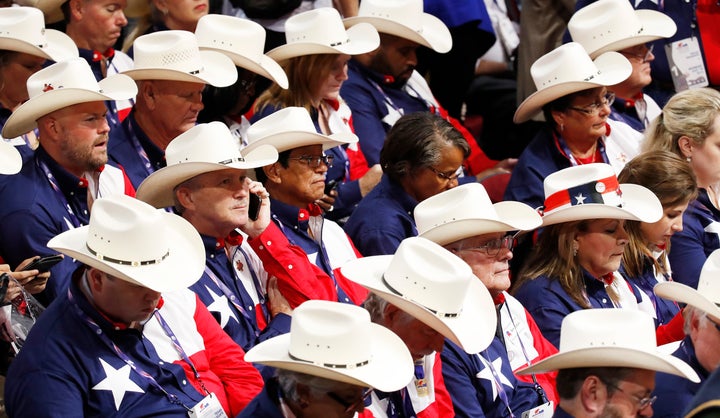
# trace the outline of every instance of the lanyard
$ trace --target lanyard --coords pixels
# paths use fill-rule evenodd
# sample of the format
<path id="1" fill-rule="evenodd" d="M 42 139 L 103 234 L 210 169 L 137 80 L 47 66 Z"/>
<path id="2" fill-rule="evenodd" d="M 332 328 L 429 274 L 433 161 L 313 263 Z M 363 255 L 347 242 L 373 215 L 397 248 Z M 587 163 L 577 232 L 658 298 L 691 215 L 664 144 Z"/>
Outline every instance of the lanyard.
<path id="1" fill-rule="evenodd" d="M 374 86 L 374 87 L 383 97 L 386 104 L 393 108 L 395 110 L 401 115 L 404 115 L 404 110 L 396 106 L 394 102 L 392 100 L 376 82 L 370 79 L 367 80 Z"/>
<path id="2" fill-rule="evenodd" d="M 129 138 L 132 145 L 143 164 L 144 167 L 148 175 L 152 174 L 155 171 L 149 158 L 146 152 L 140 143 L 139 140 L 135 134 L 132 120 L 129 120 L 127 124 L 129 132 Z"/>
<path id="3" fill-rule="evenodd" d="M 205 268 L 205 272 L 213 281 L 220 289 L 221 291 L 232 304 L 238 312 L 239 311 L 251 324 L 253 324 L 255 329 L 253 330 L 256 337 L 260 336 L 258 331 L 256 321 L 247 311 L 240 303 L 237 296 L 220 280 L 210 268 L 206 266 Z"/>
<path id="4" fill-rule="evenodd" d="M 81 227 L 82 223 L 75 213 L 67 200 L 65 196 L 56 182 L 54 177 L 47 165 L 44 162 L 37 159 L 37 163 L 44 173 L 47 179 L 57 198 L 64 206 L 70 218 L 70 222 L 72 223 L 75 228 Z"/>
<path id="5" fill-rule="evenodd" d="M 576 160 L 564 139 L 560 136 L 553 132 L 553 136 L 556 144 L 559 148 L 562 153 L 570 162 L 572 166 L 575 166 L 583 164 Z M 604 163 L 609 164 L 609 161 L 605 152 L 605 148 L 603 143 L 599 140 L 599 142 L 595 153 L 600 152 L 602 158 Z"/>
<path id="6" fill-rule="evenodd" d="M 269 323 L 270 319 L 269 313 L 267 310 L 266 299 L 266 295 L 261 283 L 246 251 L 241 247 L 242 243 L 236 246 L 230 261 L 232 265 L 238 252 L 245 258 L 245 263 L 250 273 L 255 291 L 258 298 L 258 303 L 260 306 L 267 323 Z M 237 280 L 242 281 L 242 279 L 238 276 L 237 269 L 231 268 Z"/>
<path id="7" fill-rule="evenodd" d="M 490 358 L 487 349 L 483 351 L 484 355 L 477 354 L 481 360 L 490 370 L 495 384 L 498 390 L 498 393 L 502 401 L 510 415 L 508 415 L 512 418 L 516 417 L 515 416 L 511 408 L 509 403 L 509 399 L 507 393 L 504 388 L 500 377 L 489 359 Z"/>
<path id="8" fill-rule="evenodd" d="M 111 349 L 129 366 L 139 375 L 147 380 L 150 385 L 154 387 L 165 395 L 171 403 L 180 405 L 187 410 L 192 410 L 178 399 L 177 395 L 168 392 L 156 381 L 154 377 L 142 369 L 123 352 L 105 333 L 96 322 L 85 313 L 78 305 L 69 287 L 68 289 L 68 299 L 73 304 L 76 313 L 83 321 L 103 343 Z"/>

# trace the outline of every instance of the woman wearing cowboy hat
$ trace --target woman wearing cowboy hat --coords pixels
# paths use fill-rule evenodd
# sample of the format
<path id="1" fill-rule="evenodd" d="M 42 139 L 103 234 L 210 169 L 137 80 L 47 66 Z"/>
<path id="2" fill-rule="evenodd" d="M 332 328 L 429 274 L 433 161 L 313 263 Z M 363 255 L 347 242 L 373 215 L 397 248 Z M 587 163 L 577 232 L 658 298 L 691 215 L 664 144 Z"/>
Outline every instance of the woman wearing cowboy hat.
<path id="1" fill-rule="evenodd" d="M 358 24 L 346 30 L 338 11 L 332 8 L 319 8 L 292 16 L 285 24 L 287 43 L 270 51 L 268 55 L 281 63 L 291 81 L 291 89 L 285 90 L 277 85 L 270 86 L 258 99 L 255 106 L 254 122 L 284 107 L 297 106 L 306 108 L 310 113 L 319 133 L 328 134 L 353 131 L 351 110 L 340 95 L 340 88 L 347 77 L 347 64 L 351 56 L 369 52 L 377 48 L 380 41 L 376 29 L 367 23 Z M 336 147 L 327 151 L 327 155 L 333 155 L 335 161 L 326 176 L 328 191 L 317 203 L 326 211 L 325 216 L 337 221 L 346 219 L 360 201 L 380 180 L 382 170 L 378 164 L 368 170 L 367 163 L 358 145 L 354 144 L 344 147 Z M 333 191 L 330 181 L 336 187 Z"/>
<path id="2" fill-rule="evenodd" d="M 642 309 L 651 314 L 655 312 L 648 297 L 618 272 L 628 239 L 625 227 L 626 220 L 656 222 L 662 217 L 662 207 L 657 197 L 647 188 L 632 184 L 619 184 L 612 167 L 607 164 L 589 164 L 561 170 L 548 176 L 544 182 L 545 202 L 543 217 L 543 230 L 531 255 L 519 276 L 514 295 L 534 317 L 544 336 L 557 347 L 559 340 L 560 325 L 564 317 L 571 312 L 591 308 L 611 308 Z"/>
<path id="3" fill-rule="evenodd" d="M 644 147 L 649 150 L 665 150 L 673 152 L 687 161 L 696 176 L 699 189 L 698 198 L 692 202 L 683 217 L 684 229 L 672 237 L 673 250 L 669 257 L 671 263 L 674 267 L 674 280 L 696 288 L 702 265 L 711 252 L 720 247 L 720 153 L 717 148 L 720 144 L 720 93 L 712 89 L 704 88 L 684 91 L 673 96 L 663 109 L 662 113 L 647 130 Z"/>

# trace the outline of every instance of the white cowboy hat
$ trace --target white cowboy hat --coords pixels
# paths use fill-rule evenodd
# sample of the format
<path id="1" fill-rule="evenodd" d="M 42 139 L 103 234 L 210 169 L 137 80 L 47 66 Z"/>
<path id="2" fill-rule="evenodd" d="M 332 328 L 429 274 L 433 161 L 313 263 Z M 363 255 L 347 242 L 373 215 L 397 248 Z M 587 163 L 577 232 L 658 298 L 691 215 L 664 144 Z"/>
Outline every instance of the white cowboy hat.
<path id="1" fill-rule="evenodd" d="M 0 9 L 0 50 L 7 50 L 20 52 L 48 59 L 57 62 L 79 56 L 78 48 L 70 37 L 58 30 L 46 29 L 42 12 L 38 9 L 33 7 L 6 7 Z"/>
<path id="2" fill-rule="evenodd" d="M 410 40 L 434 50 L 439 53 L 446 53 L 452 49 L 452 39 L 449 29 L 441 20 L 430 14 L 423 12 L 423 0 L 363 0 L 360 4 L 358 15 L 344 20 L 345 26 L 350 27 L 363 22 L 372 24 L 380 33 L 386 33 Z"/>
<path id="3" fill-rule="evenodd" d="M 342 275 L 366 288 L 435 330 L 470 353 L 476 353 L 486 349 L 496 335 L 497 315 L 493 301 L 487 289 L 473 273 L 470 267 L 461 259 L 437 244 L 422 237 L 410 237 L 402 241 L 394 255 L 373 256 L 352 260 L 341 267 Z"/>
<path id="4" fill-rule="evenodd" d="M 366 23 L 356 25 L 346 30 L 339 12 L 335 8 L 325 7 L 306 11 L 290 17 L 285 24 L 286 44 L 277 47 L 268 52 L 268 56 L 278 61 L 300 56 L 316 54 L 339 54 L 356 55 L 370 52 L 378 48 L 380 44 L 379 32 L 371 25 Z"/>
<path id="5" fill-rule="evenodd" d="M 96 101 L 119 100 L 133 98 L 137 93 L 137 86 L 134 81 L 126 76 L 119 74 L 111 75 L 98 82 L 95 78 L 89 65 L 83 58 L 75 58 L 64 61 L 58 62 L 43 69 L 30 76 L 27 81 L 27 88 L 29 95 L 29 99 L 15 110 L 8 119 L 2 130 L 2 136 L 6 138 L 14 138 L 35 128 L 37 119 L 54 111 L 66 107 L 77 104 Z"/>
<path id="6" fill-rule="evenodd" d="M 534 209 L 524 203 L 512 201 L 505 201 L 493 204 L 490 199 L 484 187 L 478 183 L 468 183 L 443 192 L 433 196 L 419 203 L 414 210 L 414 217 L 419 236 L 428 239 L 441 245 L 445 245 L 466 238 L 489 233 L 509 231 L 523 231 L 535 229 L 542 224 L 542 218 Z"/>
<path id="7" fill-rule="evenodd" d="M 263 54 L 263 50 L 266 36 L 265 29 L 259 24 L 253 21 L 236 17 L 216 14 L 208 14 L 199 19 L 195 32 L 200 50 L 216 51 L 224 54 L 230 58 L 236 66 L 249 70 L 273 81 L 285 89 L 289 88 L 287 76 L 279 64 L 269 57 Z"/>
<path id="8" fill-rule="evenodd" d="M 258 147 L 250 152 L 241 153 L 238 149 L 237 139 L 234 138 L 225 124 L 216 121 L 205 124 L 199 124 L 178 136 L 169 143 L 165 152 L 167 166 L 153 173 L 142 182 L 138 188 L 136 197 L 158 208 L 162 208 L 172 206 L 174 202 L 174 188 L 185 181 L 201 174 L 230 168 L 241 170 L 265 166 L 277 162 L 278 154 L 276 149 L 268 145 Z"/>
<path id="9" fill-rule="evenodd" d="M 22 158 L 18 150 L 11 144 L 0 138 L 0 174 L 7 175 L 13 175 L 20 171 L 22 164 Z"/>
<path id="10" fill-rule="evenodd" d="M 613 168 L 608 164 L 594 163 L 566 168 L 553 173 L 546 177 L 544 181 L 545 200 L 543 210 L 543 226 L 578 220 L 605 219 L 624 219 L 652 223 L 657 221 L 662 217 L 663 209 L 659 200 L 653 192 L 642 186 L 634 184 L 619 184 Z"/>
<path id="11" fill-rule="evenodd" d="M 568 22 L 568 29 L 573 40 L 581 44 L 592 59 L 607 51 L 617 51 L 659 39 L 672 37 L 677 29 L 675 22 L 668 16 L 661 12 L 650 10 L 634 10 L 629 1 L 625 0 L 600 0 L 584 7 L 575 13 Z"/>
<path id="12" fill-rule="evenodd" d="M 126 281 L 160 292 L 178 290 L 190 286 L 201 277 L 205 266 L 205 252 L 201 238 L 193 226 L 181 217 L 155 208 L 134 198 L 119 193 L 111 196 L 98 199 L 94 202 L 88 225 L 66 231 L 51 239 L 47 246 L 84 264 Z"/>
<path id="13" fill-rule="evenodd" d="M 522 102 L 517 109 L 513 119 L 515 123 L 525 122 L 539 112 L 544 105 L 568 94 L 592 88 L 615 85 L 627 79 L 632 72 L 632 65 L 623 55 L 616 52 L 607 52 L 600 55 L 593 61 L 582 46 L 575 42 L 570 42 L 559 47 L 537 59 L 531 66 L 531 75 L 538 90 Z"/>
<path id="14" fill-rule="evenodd" d="M 332 301 L 310 300 L 295 308 L 292 315 L 290 332 L 261 342 L 246 353 L 245 361 L 264 364 L 276 368 L 285 369 L 364 387 L 370 387 L 389 392 L 398 390 L 406 386 L 412 378 L 414 369 L 412 357 L 404 343 L 398 336 L 383 326 L 372 323 L 368 312 L 361 307 Z"/>
<path id="15" fill-rule="evenodd" d="M 225 87 L 234 83 L 237 79 L 237 72 L 234 64 L 231 59 L 221 53 L 213 51 L 199 51 L 197 37 L 191 32 L 176 30 L 167 30 L 147 34 L 139 37 L 133 42 L 134 58 L 134 68 L 122 73 L 136 80 L 164 80 L 203 83 L 218 87 Z"/>
<path id="16" fill-rule="evenodd" d="M 561 327 L 559 352 L 515 373 L 522 374 L 541 373 L 561 369 L 595 367 L 618 367 L 635 368 L 658 371 L 684 377 L 694 382 L 699 382 L 699 378 L 695 371 L 685 362 L 671 355 L 662 353 L 657 349 L 654 323 L 652 317 L 642 311 L 625 309 L 583 309 L 569 314 L 563 319 Z"/>
<path id="17" fill-rule="evenodd" d="M 663 298 L 690 305 L 705 312 L 715 323 L 720 323 L 720 250 L 714 250 L 706 260 L 702 268 L 698 284 L 696 289 L 678 282 L 665 282 L 657 284 L 653 289 L 655 294 Z"/>
<path id="18" fill-rule="evenodd" d="M 311 145 L 322 145 L 325 150 L 341 145 L 354 143 L 358 141 L 357 135 L 350 133 L 340 133 L 325 135 L 318 133 L 312 120 L 307 110 L 301 107 L 285 107 L 257 121 L 249 127 L 247 132 L 248 144 L 243 150 L 248 152 L 262 145 L 272 145 L 280 152 Z"/>

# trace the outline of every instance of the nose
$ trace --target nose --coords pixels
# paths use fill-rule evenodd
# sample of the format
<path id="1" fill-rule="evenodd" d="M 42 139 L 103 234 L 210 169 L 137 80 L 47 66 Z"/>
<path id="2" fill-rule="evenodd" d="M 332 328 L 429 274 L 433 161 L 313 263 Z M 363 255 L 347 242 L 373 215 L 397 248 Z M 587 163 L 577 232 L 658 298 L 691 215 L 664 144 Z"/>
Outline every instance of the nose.
<path id="1" fill-rule="evenodd" d="M 677 219 L 677 220 L 672 226 L 672 230 L 675 232 L 679 232 L 683 231 L 683 227 L 682 216 L 678 216 Z"/>
<path id="2" fill-rule="evenodd" d="M 512 259 L 513 258 L 513 254 L 512 250 L 506 248 L 500 250 L 497 257 L 501 261 L 508 261 Z"/>
<path id="3" fill-rule="evenodd" d="M 638 411 L 638 416 L 645 417 L 652 417 L 654 413 L 654 411 L 652 407 L 652 405 L 649 405 L 643 409 Z"/>
<path id="4" fill-rule="evenodd" d="M 413 67 L 417 66 L 418 59 L 417 58 L 416 50 L 413 50 L 408 54 L 407 59 L 407 64 Z"/>
<path id="5" fill-rule="evenodd" d="M 628 243 L 628 239 L 629 237 L 625 228 L 623 225 L 620 225 L 617 230 L 616 233 L 616 238 L 620 244 L 624 245 Z"/>
<path id="6" fill-rule="evenodd" d="M 122 10 L 119 10 L 118 12 L 117 21 L 117 25 L 123 27 L 125 27 L 128 23 L 128 22 L 127 18 Z"/>
<path id="7" fill-rule="evenodd" d="M 98 129 L 98 133 L 101 134 L 108 134 L 110 130 L 110 127 L 108 122 L 107 117 L 103 117 L 99 124 Z"/>

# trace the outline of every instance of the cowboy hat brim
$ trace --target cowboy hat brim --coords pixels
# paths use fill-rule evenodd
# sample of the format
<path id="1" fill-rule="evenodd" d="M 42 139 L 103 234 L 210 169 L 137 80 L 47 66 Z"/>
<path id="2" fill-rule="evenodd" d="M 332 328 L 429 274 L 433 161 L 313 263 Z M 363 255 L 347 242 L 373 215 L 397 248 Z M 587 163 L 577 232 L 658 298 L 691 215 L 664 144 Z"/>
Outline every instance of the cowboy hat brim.
<path id="1" fill-rule="evenodd" d="M 431 228 L 419 235 L 440 245 L 444 245 L 473 236 L 490 233 L 512 231 L 525 231 L 534 229 L 542 225 L 542 219 L 534 209 L 520 202 L 506 201 L 492 204 L 499 217 L 498 221 L 485 218 L 464 219 L 454 220 Z"/>
<path id="2" fill-rule="evenodd" d="M 10 116 L 2 130 L 2 136 L 6 138 L 13 138 L 33 130 L 37 125 L 36 119 L 62 108 L 77 104 L 96 101 L 121 100 L 132 98 L 137 94 L 137 86 L 133 80 L 121 74 L 114 74 L 98 82 L 99 91 L 75 88 L 58 88 L 42 93 L 19 106 Z"/>
<path id="3" fill-rule="evenodd" d="M 6 50 L 24 53 L 58 62 L 79 56 L 78 48 L 70 37 L 59 31 L 51 29 L 45 29 L 45 36 L 47 40 L 47 44 L 42 47 L 33 44 L 21 39 L 4 37 L 0 37 L 0 50 Z"/>
<path id="4" fill-rule="evenodd" d="M 160 80 L 190 82 L 209 84 L 216 87 L 226 87 L 232 85 L 237 79 L 237 72 L 234 64 L 230 58 L 219 52 L 206 50 L 200 50 L 199 57 L 202 67 L 191 73 L 163 67 L 145 68 L 134 68 L 121 73 L 137 81 L 144 80 Z"/>
<path id="5" fill-rule="evenodd" d="M 632 72 L 632 65 L 623 55 L 616 52 L 606 52 L 595 59 L 594 62 L 599 71 L 591 81 L 581 80 L 567 82 L 555 84 L 543 89 L 541 89 L 532 94 L 519 105 L 512 120 L 516 123 L 522 123 L 539 113 L 544 105 L 566 95 L 587 89 L 618 84 L 628 78 Z"/>
<path id="6" fill-rule="evenodd" d="M 247 57 L 228 50 L 200 46 L 201 51 L 205 50 L 218 52 L 224 54 L 230 58 L 237 67 L 240 67 L 262 76 L 274 82 L 284 89 L 288 89 L 289 83 L 286 74 L 280 65 L 272 59 L 264 55 L 260 55 L 257 62 Z"/>
<path id="7" fill-rule="evenodd" d="M 657 11 L 644 9 L 642 10 L 634 10 L 637 16 L 642 23 L 642 30 L 639 34 L 612 42 L 594 51 L 588 51 L 588 53 L 593 59 L 602 54 L 609 51 L 619 51 L 634 46 L 651 42 L 658 39 L 669 38 L 673 36 L 677 30 L 676 23 L 668 16 L 663 13 Z"/>
<path id="8" fill-rule="evenodd" d="M 356 143 L 358 140 L 357 136 L 351 133 L 338 133 L 325 136 L 318 133 L 303 131 L 285 131 L 278 133 L 269 135 L 253 141 L 244 148 L 242 152 L 250 152 L 256 148 L 263 145 L 271 145 L 276 148 L 279 153 L 292 149 L 313 145 L 322 145 L 324 151 L 334 147 L 346 144 Z"/>
<path id="9" fill-rule="evenodd" d="M 293 42 L 279 46 L 267 52 L 267 56 L 277 61 L 281 61 L 296 57 L 317 54 L 338 54 L 357 55 L 367 53 L 373 51 L 379 47 L 380 43 L 378 32 L 372 25 L 366 23 L 356 25 L 347 29 L 347 41 L 337 45 L 328 45 L 311 42 Z"/>
<path id="10" fill-rule="evenodd" d="M 20 171 L 22 167 L 22 158 L 15 146 L 5 141 L 0 139 L 0 174 L 7 175 L 13 175 Z"/>
<path id="11" fill-rule="evenodd" d="M 201 162 L 190 162 L 174 164 L 163 168 L 153 173 L 142 182 L 136 191 L 136 198 L 145 202 L 157 208 L 163 208 L 173 206 L 174 202 L 174 189 L 180 184 L 194 177 L 206 173 L 228 169 L 246 170 L 271 164 L 277 160 L 278 156 L 277 150 L 270 146 L 265 145 L 243 154 L 245 161 L 241 162 L 236 161 L 228 164 Z"/>
<path id="12" fill-rule="evenodd" d="M 720 323 L 720 307 L 701 294 L 698 290 L 684 284 L 677 282 L 664 282 L 656 284 L 653 290 L 656 295 L 663 298 L 692 306 L 706 313 L 715 323 Z"/>
<path id="13" fill-rule="evenodd" d="M 563 207 L 544 215 L 542 219 L 542 226 L 546 226 L 565 222 L 596 219 L 622 219 L 653 223 L 657 221 L 662 217 L 663 211 L 662 206 L 657 197 L 653 192 L 639 185 L 626 183 L 619 185 L 622 191 L 623 207 L 619 207 L 598 203 L 594 203 Z"/>
<path id="14" fill-rule="evenodd" d="M 554 354 L 526 368 L 518 370 L 516 373 L 523 375 L 534 373 L 542 373 L 561 369 L 595 367 L 619 367 L 636 368 L 657 371 L 684 377 L 695 383 L 699 382 L 699 377 L 692 367 L 679 359 L 667 354 L 655 353 L 623 347 L 590 347 Z"/>
<path id="15" fill-rule="evenodd" d="M 89 226 L 84 226 L 66 231 L 56 236 L 47 243 L 48 247 L 75 259 L 79 262 L 126 281 L 160 292 L 167 292 L 187 288 L 198 280 L 203 273 L 205 265 L 205 254 L 204 247 L 195 228 L 180 216 L 163 212 L 163 219 L 166 224 L 167 240 L 169 251 L 168 256 L 158 263 L 137 266 L 123 265 L 101 259 L 91 253 L 86 244 L 88 236 Z"/>
<path id="16" fill-rule="evenodd" d="M 401 296 L 390 290 L 383 280 L 383 276 L 391 262 L 393 255 L 365 257 L 355 260 L 341 267 L 342 274 L 350 280 L 364 287 L 430 327 L 462 348 L 469 353 L 477 353 L 487 348 L 494 338 L 497 324 L 497 314 L 491 297 L 479 279 L 472 279 L 462 305 L 462 310 L 456 317 L 440 317 L 421 305 Z"/>
<path id="17" fill-rule="evenodd" d="M 452 49 L 452 37 L 448 28 L 439 18 L 427 13 L 422 13 L 419 24 L 422 30 L 418 32 L 409 27 L 392 20 L 378 17 L 362 16 L 350 17 L 343 20 L 345 27 L 351 27 L 361 23 L 368 23 L 372 25 L 381 33 L 386 33 L 410 40 L 429 48 L 439 53 L 446 53 Z"/>
<path id="18" fill-rule="evenodd" d="M 391 331 L 380 325 L 370 323 L 372 338 L 371 359 L 367 365 L 351 368 L 332 368 L 304 361 L 291 357 L 289 351 L 291 334 L 284 334 L 267 340 L 255 346 L 246 353 L 245 360 L 251 362 L 321 377 L 326 379 L 343 382 L 363 387 L 369 387 L 388 392 L 396 391 L 406 386 L 413 377 L 413 363 L 403 341 Z"/>

